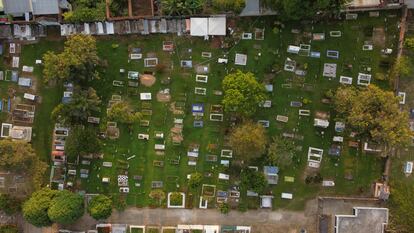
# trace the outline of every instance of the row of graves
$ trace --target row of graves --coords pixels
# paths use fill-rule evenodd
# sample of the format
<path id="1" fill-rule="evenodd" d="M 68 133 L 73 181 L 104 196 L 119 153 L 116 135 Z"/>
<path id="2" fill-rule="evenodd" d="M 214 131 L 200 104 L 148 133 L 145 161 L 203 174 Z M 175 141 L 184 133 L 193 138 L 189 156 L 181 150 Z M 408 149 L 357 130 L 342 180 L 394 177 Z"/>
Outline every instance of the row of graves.
<path id="1" fill-rule="evenodd" d="M 287 49 L 287 53 L 316 59 L 320 59 L 322 55 L 321 51 L 312 50 L 310 44 L 302 44 L 298 45 L 289 45 Z M 368 86 L 372 80 L 372 69 L 367 62 L 367 64 L 361 64 L 361 65 L 358 75 L 356 78 L 356 84 L 360 86 Z M 286 58 L 284 66 L 284 71 L 292 72 L 299 76 L 304 76 L 307 74 L 294 59 Z M 339 67 L 337 63 L 332 62 L 328 63 L 324 63 L 322 76 L 330 80 L 338 78 L 337 71 Z M 334 60 L 340 59 L 340 51 L 333 49 L 327 49 L 324 57 Z M 339 83 L 346 85 L 351 85 L 355 82 L 353 77 L 343 75 L 339 75 Z M 311 33 L 311 41 L 324 41 L 326 36 L 325 33 Z M 375 48 L 371 41 L 365 41 L 361 49 L 363 51 L 371 51 Z M 342 31 L 329 31 L 329 38 L 338 38 L 342 37 Z M 392 54 L 393 50 L 389 48 L 384 48 L 380 51 L 383 57 L 387 57 Z M 342 65 L 342 73 L 349 73 L 353 67 L 351 63 Z M 293 29 L 291 33 L 300 33 L 298 29 Z"/>
<path id="2" fill-rule="evenodd" d="M 0 71 L 0 81 L 7 89 L 1 93 L 0 100 L 0 113 L 4 120 L 1 124 L 0 135 L 0 139 L 10 139 L 14 141 L 21 141 L 30 143 L 34 135 L 32 131 L 36 110 L 36 106 L 42 99 L 36 95 L 36 90 L 35 86 L 36 80 L 33 74 L 34 67 L 20 64 L 20 56 L 22 48 L 21 43 L 8 43 L 4 46 L 0 42 L 0 55 L 4 56 L 5 69 Z M 17 196 L 26 195 L 30 189 L 27 184 L 25 175 L 8 172 L 0 175 L 0 187 L 1 191 Z"/>
<path id="3" fill-rule="evenodd" d="M 10 62 L 8 67 L 12 69 L 0 70 L 0 82 L 10 83 L 7 93 L 7 98 L 4 94 L 0 100 L 0 112 L 7 114 L 7 121 L 10 123 L 2 122 L 1 133 L 1 138 L 10 138 L 14 140 L 21 140 L 30 142 L 32 138 L 32 125 L 34 121 L 36 106 L 36 104 L 42 100 L 35 94 L 36 90 L 35 85 L 36 80 L 33 74 L 34 67 L 25 65 L 21 66 L 20 61 L 21 47 L 21 43 L 8 43 L 5 50 L 1 44 L 0 51 L 0 55 L 4 54 L 5 60 Z M 41 63 L 41 61 L 37 60 L 37 64 Z"/>
<path id="4" fill-rule="evenodd" d="M 360 141 L 355 139 L 356 133 L 352 132 L 348 135 L 344 135 L 345 129 L 345 123 L 340 121 L 334 121 L 334 135 L 330 141 L 330 145 L 327 151 L 321 148 L 310 146 L 307 152 L 307 169 L 314 172 L 320 169 L 323 157 L 326 153 L 330 156 L 336 158 L 340 158 L 344 145 L 346 136 L 349 136 L 348 147 L 359 149 L 360 145 Z M 317 131 L 319 136 L 323 138 L 328 127 L 332 125 L 332 120 L 329 112 L 315 110 L 313 113 L 310 109 L 303 109 L 304 101 L 291 101 L 289 107 L 298 108 L 298 113 L 299 119 L 314 117 L 313 121 L 313 125 Z M 343 85 L 351 85 L 355 83 L 359 86 L 365 87 L 371 84 L 372 78 L 372 70 L 369 63 L 363 64 L 359 67 L 359 72 L 355 82 L 353 77 L 339 75 L 339 83 Z M 311 44 L 301 44 L 299 45 L 289 45 L 287 49 L 287 54 L 309 57 L 312 59 L 319 59 L 323 56 L 321 51 L 312 50 Z M 339 65 L 335 62 L 323 63 L 323 71 L 322 76 L 330 80 L 338 78 L 338 67 L 342 65 L 342 73 L 346 72 L 349 73 L 353 69 L 352 64 Z M 300 77 L 306 75 L 306 70 L 292 58 L 287 57 L 285 61 L 284 68 L 285 72 L 291 72 Z M 381 151 L 378 146 L 365 142 L 363 146 L 365 152 L 378 153 Z M 334 60 L 340 59 L 340 51 L 328 49 L 325 53 L 325 57 Z M 324 41 L 327 35 L 324 33 L 309 33 L 312 41 Z M 299 135 L 296 131 L 292 133 L 283 133 L 283 137 L 295 140 L 303 140 L 303 136 Z M 371 51 L 375 48 L 372 42 L 366 41 L 360 50 L 365 51 Z M 329 31 L 328 36 L 333 39 L 342 37 L 342 31 Z M 329 187 L 335 186 L 335 180 L 326 179 L 322 181 L 322 186 Z M 392 49 L 384 48 L 380 51 L 383 57 L 387 57 L 392 54 Z M 289 119 L 287 116 L 278 115 L 275 120 L 282 123 L 287 123 Z M 405 93 L 397 93 L 401 98 L 401 104 L 403 104 L 405 99 Z M 352 180 L 353 178 L 352 174 L 345 174 L 345 179 Z M 332 102 L 328 99 L 322 99 L 321 102 L 325 104 L 329 104 Z M 291 88 L 292 84 L 283 84 L 281 88 Z M 297 34 L 301 32 L 293 28 L 292 33 Z M 302 151 L 302 147 L 298 146 L 298 151 Z"/>
<path id="5" fill-rule="evenodd" d="M 157 33 L 177 33 L 177 35 L 182 35 L 190 31 L 189 25 L 189 19 L 166 19 L 148 19 L 130 20 L 97 22 L 78 24 L 64 24 L 60 25 L 61 36 L 68 36 L 76 34 L 95 35 L 112 35 L 116 34 L 120 35 L 135 34 L 147 35 Z"/>

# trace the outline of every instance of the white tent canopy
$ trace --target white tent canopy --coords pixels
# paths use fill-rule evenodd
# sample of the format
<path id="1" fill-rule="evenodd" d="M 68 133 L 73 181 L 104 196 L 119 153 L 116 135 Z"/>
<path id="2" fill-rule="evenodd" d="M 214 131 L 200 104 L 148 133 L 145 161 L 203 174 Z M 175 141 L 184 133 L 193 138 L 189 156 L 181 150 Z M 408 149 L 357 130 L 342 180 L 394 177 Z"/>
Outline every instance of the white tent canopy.
<path id="1" fill-rule="evenodd" d="M 208 19 L 208 34 L 211 35 L 225 36 L 226 34 L 226 18 L 224 17 L 212 17 Z"/>
<path id="2" fill-rule="evenodd" d="M 191 36 L 207 36 L 208 34 L 208 18 L 191 18 L 190 21 L 191 22 L 190 33 Z"/>
<path id="3" fill-rule="evenodd" d="M 226 35 L 226 17 L 213 17 L 209 18 L 191 18 L 190 21 L 191 25 L 190 26 L 190 35 L 193 36 L 204 36 L 213 35 L 222 36 Z"/>

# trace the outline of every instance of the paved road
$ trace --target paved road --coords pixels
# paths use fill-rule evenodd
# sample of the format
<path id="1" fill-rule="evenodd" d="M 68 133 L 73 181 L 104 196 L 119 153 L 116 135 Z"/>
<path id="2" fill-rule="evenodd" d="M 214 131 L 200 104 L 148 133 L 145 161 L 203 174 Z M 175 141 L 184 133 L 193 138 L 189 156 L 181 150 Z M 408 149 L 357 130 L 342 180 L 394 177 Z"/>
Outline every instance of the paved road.
<path id="1" fill-rule="evenodd" d="M 228 225 L 247 225 L 252 226 L 253 233 L 297 233 L 299 229 L 306 228 L 309 233 L 314 233 L 316 228 L 316 222 L 317 204 L 316 199 L 308 202 L 305 211 L 298 212 L 281 210 L 277 211 L 263 210 L 252 210 L 244 213 L 237 211 L 232 211 L 228 214 L 224 215 L 213 209 L 209 210 L 194 209 L 190 210 L 186 209 L 161 209 L 139 208 L 129 208 L 122 212 L 114 211 L 112 215 L 106 222 L 133 225 L 147 225 L 170 226 L 176 226 L 177 224 Z M 71 226 L 64 226 L 63 229 L 68 229 L 76 231 L 84 231 L 94 229 L 98 222 L 93 219 L 86 213 L 81 219 Z M 21 220 L 20 224 L 24 230 L 24 233 L 47 233 L 52 232 L 51 229 L 42 228 L 44 229 L 37 228 Z"/>
<path id="2" fill-rule="evenodd" d="M 308 204 L 307 210 L 301 212 L 260 210 L 248 211 L 244 213 L 237 211 L 232 211 L 226 215 L 221 214 L 217 210 L 185 209 L 160 209 L 138 208 L 129 208 L 122 212 L 115 211 L 106 222 L 135 225 L 152 225 L 175 226 L 178 224 L 201 224 L 205 225 L 209 224 L 220 225 L 252 225 L 254 232 L 267 233 L 265 232 L 273 233 L 284 232 L 282 233 L 296 232 L 303 227 L 307 227 L 309 233 L 314 232 L 316 220 L 316 206 L 314 201 L 310 208 Z M 87 215 L 86 215 L 76 223 L 66 228 L 73 230 L 82 230 L 93 229 L 97 222 Z"/>

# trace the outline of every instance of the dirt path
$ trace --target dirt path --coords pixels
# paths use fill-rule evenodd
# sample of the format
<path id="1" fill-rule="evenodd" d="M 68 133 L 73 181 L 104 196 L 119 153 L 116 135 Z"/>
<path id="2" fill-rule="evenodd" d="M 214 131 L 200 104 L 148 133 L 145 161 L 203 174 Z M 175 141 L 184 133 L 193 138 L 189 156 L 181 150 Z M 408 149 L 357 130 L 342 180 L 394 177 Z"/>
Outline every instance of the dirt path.
<path id="1" fill-rule="evenodd" d="M 137 225 L 151 225 L 174 226 L 178 224 L 203 224 L 226 225 L 251 225 L 254 233 L 296 233 L 302 228 L 306 228 L 309 233 L 314 233 L 316 228 L 317 204 L 317 200 L 312 200 L 307 203 L 305 211 L 298 212 L 281 210 L 277 211 L 263 210 L 254 210 L 243 213 L 238 211 L 232 211 L 227 215 L 223 215 L 216 210 L 186 209 L 160 209 L 138 208 L 129 208 L 122 212 L 115 211 L 107 221 L 113 223 Z M 73 230 L 84 230 L 93 229 L 97 221 L 86 215 L 76 223 L 66 228 Z"/>

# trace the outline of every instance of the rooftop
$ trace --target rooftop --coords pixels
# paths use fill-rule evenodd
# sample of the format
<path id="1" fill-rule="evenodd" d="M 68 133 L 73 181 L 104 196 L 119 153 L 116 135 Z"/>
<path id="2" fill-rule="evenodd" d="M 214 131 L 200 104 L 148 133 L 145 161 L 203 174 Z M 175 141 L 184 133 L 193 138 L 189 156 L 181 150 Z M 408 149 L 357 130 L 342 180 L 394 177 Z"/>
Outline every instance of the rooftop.
<path id="1" fill-rule="evenodd" d="M 357 207 L 355 206 L 353 215 L 336 215 L 336 229 L 335 233 L 353 233 L 357 232 L 372 233 L 383 233 L 385 226 L 388 222 L 388 209 L 386 208 Z"/>

